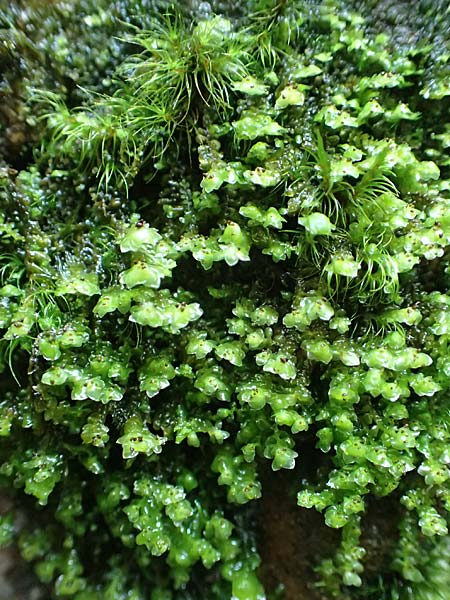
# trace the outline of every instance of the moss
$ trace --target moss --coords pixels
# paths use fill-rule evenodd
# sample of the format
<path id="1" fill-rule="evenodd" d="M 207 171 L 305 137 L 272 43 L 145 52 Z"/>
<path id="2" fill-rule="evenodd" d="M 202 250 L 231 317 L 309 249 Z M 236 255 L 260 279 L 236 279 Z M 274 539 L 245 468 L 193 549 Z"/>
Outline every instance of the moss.
<path id="1" fill-rule="evenodd" d="M 319 598 L 429 598 L 447 587 L 448 563 L 432 564 L 448 547 L 449 474 L 448 439 L 449 336 L 448 249 L 450 244 L 448 148 L 448 52 L 436 53 L 431 42 L 434 35 L 449 47 L 445 6 L 432 10 L 425 2 L 404 26 L 414 33 L 408 43 L 401 43 L 396 7 L 392 25 L 380 33 L 367 3 L 254 1 L 245 11 L 223 4 L 122 2 L 94 5 L 80 1 L 71 6 L 51 2 L 39 8 L 14 2 L 4 13 L 3 94 L 9 111 L 3 113 L 0 183 L 0 365 L 3 386 L 0 401 L 0 483 L 29 519 L 22 528 L 13 511 L 1 521 L 1 540 L 16 543 L 53 598 L 183 600 L 202 597 L 239 600 Z M 8 131 L 15 121 L 24 135 L 16 144 Z M 294 542 L 312 536 L 308 550 Z M 389 506 L 390 515 L 379 514 L 377 506 Z"/>

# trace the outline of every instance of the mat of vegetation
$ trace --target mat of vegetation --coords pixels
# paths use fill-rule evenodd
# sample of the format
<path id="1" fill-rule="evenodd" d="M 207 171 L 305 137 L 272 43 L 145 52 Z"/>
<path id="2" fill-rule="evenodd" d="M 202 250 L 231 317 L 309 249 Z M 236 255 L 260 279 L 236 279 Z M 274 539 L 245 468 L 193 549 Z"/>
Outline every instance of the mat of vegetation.
<path id="1" fill-rule="evenodd" d="M 0 520 L 0 543 L 18 548 L 44 587 L 44 597 L 80 600 L 448 600 L 450 585 L 450 153 L 450 9 L 445 1 L 299 0 L 249 0 L 245 3 L 147 0 L 0 1 L 0 486 L 9 503 Z"/>

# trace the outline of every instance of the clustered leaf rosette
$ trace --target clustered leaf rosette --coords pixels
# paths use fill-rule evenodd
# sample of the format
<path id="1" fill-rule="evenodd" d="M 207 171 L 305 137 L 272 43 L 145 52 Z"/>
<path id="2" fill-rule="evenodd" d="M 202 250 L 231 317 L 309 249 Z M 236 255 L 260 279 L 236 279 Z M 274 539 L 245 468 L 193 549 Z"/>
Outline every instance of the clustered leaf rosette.
<path id="1" fill-rule="evenodd" d="M 59 90 L 34 94 L 52 108 L 42 119 L 42 153 L 16 173 L 5 161 L 0 167 L 0 367 L 5 384 L 0 401 L 0 483 L 25 511 L 25 526 L 10 513 L 0 520 L 0 541 L 15 541 L 52 597 L 79 600 L 187 600 L 207 594 L 211 599 L 260 600 L 273 597 L 266 565 L 260 561 L 255 517 L 268 528 L 264 502 L 267 486 L 278 485 L 279 470 L 292 471 L 292 494 L 302 508 L 321 512 L 326 526 L 339 531 L 339 542 L 324 555 L 313 547 L 308 563 L 316 568 L 310 594 L 322 589 L 325 598 L 402 598 L 429 598 L 432 589 L 446 590 L 450 565 L 445 557 L 437 570 L 428 557 L 442 556 L 449 544 L 450 476 L 448 391 L 449 387 L 450 294 L 449 289 L 450 205 L 448 170 L 447 85 L 427 79 L 429 68 L 443 77 L 449 57 L 436 59 L 429 46 L 395 45 L 386 34 L 374 35 L 362 17 L 339 2 L 320 2 L 315 6 L 254 0 L 248 14 L 218 15 L 206 7 L 172 7 L 160 14 L 156 1 L 146 22 L 133 23 L 133 38 L 121 41 L 126 56 L 112 79 L 114 89 L 86 97 L 79 108 Z M 373 519 L 374 506 L 396 507 L 384 520 L 391 537 L 385 544 Z M 86 16 L 88 26 L 103 28 L 105 14 Z M 377 552 L 383 564 L 375 574 L 370 562 Z M 146 3 L 128 1 L 124 14 Z"/>

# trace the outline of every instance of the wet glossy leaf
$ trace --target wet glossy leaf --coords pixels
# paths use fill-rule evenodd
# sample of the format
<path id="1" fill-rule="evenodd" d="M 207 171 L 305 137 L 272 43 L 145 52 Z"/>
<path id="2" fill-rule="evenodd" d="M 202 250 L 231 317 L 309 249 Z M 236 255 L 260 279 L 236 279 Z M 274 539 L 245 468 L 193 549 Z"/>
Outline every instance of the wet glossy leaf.
<path id="1" fill-rule="evenodd" d="M 313 213 L 305 217 L 300 217 L 298 220 L 300 224 L 304 226 L 307 231 L 313 236 L 324 235 L 326 236 L 331 235 L 332 231 L 335 229 L 335 225 L 331 223 L 330 219 L 325 215 L 321 213 Z"/>
<path id="2" fill-rule="evenodd" d="M 162 447 L 166 440 L 164 437 L 157 436 L 149 431 L 138 417 L 132 417 L 125 422 L 123 435 L 117 439 L 117 443 L 122 446 L 122 454 L 124 459 L 128 459 L 136 457 L 139 453 L 148 454 L 158 454 L 162 451 Z"/>
<path id="3" fill-rule="evenodd" d="M 122 252 L 128 252 L 130 251 L 135 252 L 148 249 L 154 247 L 161 240 L 161 236 L 156 229 L 149 227 L 148 224 L 139 222 L 138 224 L 130 226 L 126 232 L 120 242 L 120 248 Z"/>
<path id="4" fill-rule="evenodd" d="M 256 113 L 247 112 L 237 121 L 233 122 L 233 126 L 237 139 L 242 140 L 253 140 L 259 137 L 274 136 L 281 136 L 286 130 L 269 116 L 263 113 L 255 112 Z"/>
<path id="5" fill-rule="evenodd" d="M 252 76 L 248 76 L 243 79 L 232 84 L 232 89 L 234 90 L 250 96 L 256 96 L 263 95 L 267 94 L 268 88 Z"/>
<path id="6" fill-rule="evenodd" d="M 256 355 L 256 363 L 262 367 L 264 371 L 272 373 L 277 375 L 281 378 L 286 380 L 293 379 L 296 377 L 297 370 L 294 361 L 290 355 L 280 351 L 274 354 L 267 351 L 265 351 Z"/>
<path id="7" fill-rule="evenodd" d="M 289 106 L 300 106 L 304 104 L 305 100 L 305 95 L 303 91 L 299 86 L 293 85 L 288 85 L 282 90 L 280 92 L 276 101 L 275 106 L 278 109 L 282 110 Z"/>

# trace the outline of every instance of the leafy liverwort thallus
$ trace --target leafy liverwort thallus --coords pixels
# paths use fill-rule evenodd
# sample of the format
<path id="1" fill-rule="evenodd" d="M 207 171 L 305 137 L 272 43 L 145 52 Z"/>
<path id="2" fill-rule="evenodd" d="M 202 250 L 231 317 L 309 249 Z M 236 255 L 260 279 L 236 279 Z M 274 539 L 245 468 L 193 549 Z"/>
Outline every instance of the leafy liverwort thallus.
<path id="1" fill-rule="evenodd" d="M 1 13 L 0 209 L 0 484 L 11 508 L 0 517 L 0 543 L 14 544 L 33 569 L 47 599 L 100 600 L 447 600 L 450 587 L 450 353 L 450 12 L 445 0 L 391 3 L 350 0 L 250 0 L 241 6 L 228 1 L 84 0 L 25 3 L 13 0 Z"/>

